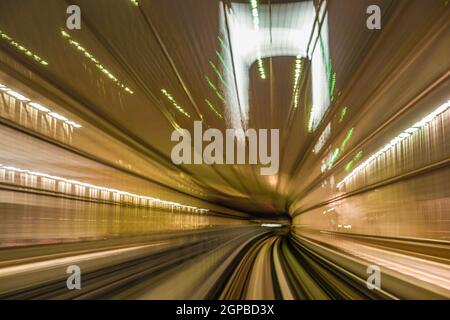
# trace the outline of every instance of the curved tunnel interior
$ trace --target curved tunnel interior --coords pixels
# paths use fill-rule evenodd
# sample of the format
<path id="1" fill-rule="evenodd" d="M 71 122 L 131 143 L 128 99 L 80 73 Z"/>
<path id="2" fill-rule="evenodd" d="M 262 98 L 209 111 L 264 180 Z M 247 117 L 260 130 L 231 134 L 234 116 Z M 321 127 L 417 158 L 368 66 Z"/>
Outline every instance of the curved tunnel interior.
<path id="1" fill-rule="evenodd" d="M 442 0 L 316 0 L 312 1 L 254 0 L 245 1 L 213 0 L 46 0 L 1 0 L 0 13 L 0 298 L 5 299 L 434 299 L 450 299 L 450 53 L 449 3 Z M 66 280 L 73 265 L 81 270 L 82 287 L 73 289 Z"/>

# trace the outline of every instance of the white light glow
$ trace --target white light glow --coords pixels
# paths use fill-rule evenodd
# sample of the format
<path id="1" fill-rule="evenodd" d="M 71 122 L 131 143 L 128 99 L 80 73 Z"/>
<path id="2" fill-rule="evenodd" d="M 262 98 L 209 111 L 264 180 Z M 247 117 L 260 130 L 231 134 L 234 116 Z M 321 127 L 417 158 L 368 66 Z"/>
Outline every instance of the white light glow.
<path id="1" fill-rule="evenodd" d="M 329 138 L 331 134 L 331 121 L 324 130 L 320 136 L 318 140 L 313 149 L 313 153 L 317 154 L 318 153 L 319 153 L 321 149 L 322 149 L 326 142 Z"/>
<path id="2" fill-rule="evenodd" d="M 263 227 L 278 228 L 284 226 L 281 224 L 268 223 L 266 224 L 261 224 L 262 228 Z"/>
<path id="3" fill-rule="evenodd" d="M 26 101 L 30 101 L 31 100 L 17 92 L 12 90 L 9 90 L 5 92 L 7 93 L 7 94 L 21 101 L 28 102 Z"/>
<path id="4" fill-rule="evenodd" d="M 36 177 L 44 178 L 56 182 L 64 183 L 80 187 L 85 187 L 95 191 L 102 191 L 108 193 L 113 196 L 125 196 L 130 197 L 132 202 L 136 200 L 143 200 L 147 202 L 143 206 L 150 206 L 154 203 L 158 203 L 162 205 L 167 205 L 172 207 L 176 207 L 182 209 L 192 210 L 198 213 L 205 213 L 209 211 L 209 209 L 205 209 L 192 206 L 183 205 L 175 202 L 165 201 L 155 198 L 142 195 L 135 194 L 115 189 L 109 188 L 102 186 L 98 186 L 86 183 L 79 181 L 51 175 L 47 174 L 23 169 L 11 166 L 0 165 L 0 170 L 4 169 L 3 170 L 25 174 Z M 140 202 L 141 206 L 143 204 Z"/>
<path id="5" fill-rule="evenodd" d="M 59 120 L 64 121 L 64 122 L 69 121 L 67 118 L 59 114 L 54 112 L 50 112 L 49 115 Z"/>
<path id="6" fill-rule="evenodd" d="M 313 39 L 319 38 L 318 42 L 312 55 L 312 65 L 311 69 L 312 73 L 312 102 L 313 106 L 311 111 L 309 129 L 310 133 L 316 129 L 325 113 L 328 109 L 331 100 L 329 86 L 330 85 L 328 80 L 329 76 L 329 72 L 327 69 L 327 63 L 329 59 L 328 30 L 328 20 L 326 15 L 325 17 L 320 36 L 318 34 L 318 26 L 315 27 Z"/>
<path id="7" fill-rule="evenodd" d="M 28 104 L 30 105 L 30 106 L 40 111 L 47 113 L 51 112 L 51 110 L 37 103 L 33 102 L 32 102 Z"/>
<path id="8" fill-rule="evenodd" d="M 50 116 L 58 120 L 62 121 L 71 126 L 75 128 L 81 128 L 83 127 L 79 124 L 75 122 L 70 120 L 63 116 L 57 113 L 52 111 L 48 108 L 36 102 L 30 102 L 31 100 L 15 91 L 2 84 L 0 84 L 0 90 L 13 97 L 25 103 L 29 106 L 41 112 L 46 113 Z"/>
<path id="9" fill-rule="evenodd" d="M 247 4 L 231 2 L 231 9 L 220 13 L 226 16 L 219 19 L 222 23 L 221 29 L 222 33 L 227 34 L 227 28 L 224 21 L 228 21 L 229 39 L 230 45 L 233 49 L 233 56 L 229 58 L 229 48 L 223 47 L 221 52 L 224 58 L 224 79 L 226 83 L 236 83 L 237 90 L 233 87 L 223 87 L 228 115 L 226 118 L 230 127 L 237 129 L 247 126 L 249 107 L 249 69 L 256 62 L 261 77 L 265 76 L 262 59 L 269 57 L 284 56 L 291 56 L 296 57 L 296 68 L 294 82 L 297 87 L 301 72 L 300 58 L 309 58 L 313 60 L 312 66 L 313 80 L 313 100 L 315 105 L 311 127 L 316 128 L 328 107 L 330 99 L 328 86 L 324 52 L 328 52 L 328 35 L 322 38 L 323 46 L 319 46 L 310 54 L 306 51 L 315 20 L 316 11 L 312 1 L 295 2 L 280 4 L 262 5 L 252 0 L 250 11 Z M 299 92 L 294 89 L 294 107 L 298 106 Z M 327 20 L 322 25 L 322 33 L 328 33 Z M 311 42 L 316 43 L 317 33 Z M 233 70 L 233 62 L 235 73 L 227 71 Z"/>
<path id="10" fill-rule="evenodd" d="M 76 128 L 82 128 L 82 126 L 73 121 L 65 121 L 67 124 L 72 126 Z"/>
<path id="11" fill-rule="evenodd" d="M 445 111 L 450 107 L 450 100 L 440 106 L 434 111 L 425 117 L 421 120 L 405 130 L 394 138 L 382 148 L 370 156 L 369 158 L 356 168 L 340 182 L 336 185 L 339 189 L 347 182 L 360 172 L 364 170 L 374 161 L 383 154 L 394 147 L 401 142 L 412 137 L 414 133 L 418 131 L 423 127 Z"/>

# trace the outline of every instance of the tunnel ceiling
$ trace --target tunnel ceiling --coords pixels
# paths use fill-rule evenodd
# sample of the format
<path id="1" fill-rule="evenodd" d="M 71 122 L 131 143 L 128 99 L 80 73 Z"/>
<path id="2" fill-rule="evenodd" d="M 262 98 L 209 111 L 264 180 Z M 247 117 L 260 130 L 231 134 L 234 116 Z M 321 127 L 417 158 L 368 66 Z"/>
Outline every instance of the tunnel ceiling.
<path id="1" fill-rule="evenodd" d="M 248 1 L 222 2 L 212 0 L 156 1 L 139 1 L 139 7 L 126 0 L 80 0 L 72 1 L 46 0 L 44 9 L 40 0 L 15 1 L 2 0 L 0 4 L 0 29 L 48 62 L 48 66 L 42 66 L 2 41 L 1 49 L 11 60 L 9 76 L 19 79 L 27 79 L 32 90 L 41 93 L 56 103 L 69 97 L 84 108 L 75 108 L 71 105 L 60 106 L 86 122 L 85 128 L 106 122 L 111 133 L 125 135 L 141 147 L 142 156 L 151 157 L 169 171 L 176 170 L 170 160 L 171 150 L 175 143 L 170 140 L 171 133 L 177 126 L 192 130 L 193 121 L 202 119 L 205 127 L 224 129 L 234 126 L 228 107 L 233 104 L 226 90 L 236 90 L 236 78 L 226 78 L 225 71 L 236 77 L 236 61 L 225 62 L 227 53 L 237 55 L 242 48 L 229 45 L 233 16 L 239 13 L 236 5 L 245 6 L 251 18 L 251 7 Z M 244 125 L 253 128 L 280 128 L 280 169 L 276 176 L 260 176 L 258 166 L 242 165 L 184 165 L 180 174 L 205 193 L 199 195 L 180 187 L 169 179 L 163 183 L 173 189 L 235 209 L 249 212 L 256 215 L 286 213 L 293 195 L 310 187 L 313 182 L 302 178 L 314 156 L 312 148 L 328 122 L 333 119 L 343 103 L 339 98 L 353 80 L 370 82 L 367 78 L 357 78 L 366 54 L 376 42 L 378 34 L 365 27 L 366 9 L 369 4 L 379 4 L 385 7 L 394 6 L 393 1 L 332 2 L 328 3 L 329 60 L 333 72 L 339 75 L 335 80 L 331 103 L 314 130 L 308 130 L 312 105 L 312 65 L 309 57 L 297 57 L 278 48 L 278 54 L 261 57 L 265 75 L 262 80 L 257 60 L 252 63 L 248 71 L 248 119 Z M 260 25 L 267 27 L 269 43 L 277 35 L 276 30 L 298 18 L 296 10 L 279 10 L 275 6 L 295 6 L 298 1 L 272 1 L 270 11 L 268 2 L 260 1 Z M 82 10 L 82 30 L 68 30 L 66 26 L 66 9 L 69 4 L 78 4 Z M 294 87 L 297 59 L 302 65 L 297 88 Z M 350 96 L 345 102 L 349 105 L 361 105 Z M 177 106 L 169 99 L 168 94 L 176 101 Z M 298 89 L 298 102 L 294 101 Z M 48 90 L 49 86 L 58 90 Z"/>

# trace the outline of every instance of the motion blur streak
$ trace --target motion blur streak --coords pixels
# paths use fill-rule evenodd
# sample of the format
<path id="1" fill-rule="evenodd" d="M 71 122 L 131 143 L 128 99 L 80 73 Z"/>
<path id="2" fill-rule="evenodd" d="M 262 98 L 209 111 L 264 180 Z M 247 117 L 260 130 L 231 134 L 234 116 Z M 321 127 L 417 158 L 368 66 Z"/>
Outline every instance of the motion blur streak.
<path id="1" fill-rule="evenodd" d="M 127 0 L 46 0 L 0 0 L 0 299 L 450 299 L 450 6 L 447 0 L 270 0 Z M 194 121 L 201 121 L 204 129 L 280 129 L 278 174 L 260 175 L 262 165 L 175 165 L 171 160 L 171 133 L 184 127 L 194 136 Z M 82 30 L 65 29 L 69 2 L 81 7 Z M 381 29 L 370 30 L 366 25 L 368 5 L 381 7 Z M 81 288 L 72 290 L 67 286 L 71 265 L 81 270 Z"/>

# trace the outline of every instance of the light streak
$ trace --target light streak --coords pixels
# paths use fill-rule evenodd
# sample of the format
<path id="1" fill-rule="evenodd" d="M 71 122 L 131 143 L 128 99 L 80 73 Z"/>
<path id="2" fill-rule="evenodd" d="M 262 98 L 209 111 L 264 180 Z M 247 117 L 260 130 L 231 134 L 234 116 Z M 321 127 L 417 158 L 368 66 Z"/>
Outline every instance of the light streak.
<path id="1" fill-rule="evenodd" d="M 215 65 L 212 61 L 209 61 L 211 67 L 217 76 L 221 81 L 226 88 L 227 86 L 227 85 L 222 75 Z"/>
<path id="2" fill-rule="evenodd" d="M 266 224 L 261 224 L 262 227 L 279 228 L 283 226 L 284 225 L 280 224 L 270 223 L 264 223 Z"/>
<path id="3" fill-rule="evenodd" d="M 354 128 L 351 128 L 347 133 L 347 134 L 344 140 L 341 144 L 340 149 L 341 153 L 343 151 L 346 145 L 351 138 L 353 134 L 354 130 Z"/>
<path id="4" fill-rule="evenodd" d="M 191 117 L 176 101 L 170 93 L 168 93 L 168 91 L 164 89 L 160 90 L 177 110 L 188 118 L 192 118 Z"/>
<path id="5" fill-rule="evenodd" d="M 302 69 L 303 65 L 301 57 L 301 55 L 297 55 L 296 57 L 295 64 L 294 84 L 294 90 L 293 94 L 294 98 L 294 109 L 298 108 L 300 90 L 299 85 L 299 81 L 301 77 Z"/>
<path id="6" fill-rule="evenodd" d="M 216 94 L 219 99 L 224 103 L 225 103 L 225 99 L 224 98 L 220 92 L 214 84 L 207 75 L 206 77 L 205 77 L 209 85 L 213 90 Z"/>
<path id="7" fill-rule="evenodd" d="M 319 138 L 313 149 L 313 153 L 318 154 L 325 144 L 329 138 L 331 134 L 331 122 L 330 122 L 325 129 L 324 129 Z"/>
<path id="8" fill-rule="evenodd" d="M 342 122 L 344 119 L 347 113 L 348 109 L 348 107 L 345 107 L 341 109 L 340 115 L 338 123 L 342 123 Z"/>
<path id="9" fill-rule="evenodd" d="M 169 206 L 172 208 L 178 208 L 188 210 L 192 210 L 199 213 L 205 213 L 209 211 L 209 209 L 204 209 L 192 206 L 183 205 L 178 203 L 163 200 L 147 196 L 135 194 L 129 192 L 91 184 L 75 180 L 67 179 L 62 177 L 50 175 L 45 173 L 37 172 L 6 165 L 0 164 L 0 170 L 3 170 L 15 173 L 24 174 L 49 180 L 56 182 L 87 188 L 91 190 L 99 191 L 100 195 L 106 192 L 108 196 L 112 196 L 113 199 L 117 199 L 120 197 L 124 197 L 124 199 L 130 198 L 132 203 L 137 203 L 142 206 L 151 208 L 154 203 L 164 206 Z M 127 202 L 122 200 L 121 204 L 128 204 Z M 98 199 L 102 201 L 102 198 Z"/>
<path id="10" fill-rule="evenodd" d="M 357 152 L 352 160 L 346 164 L 345 169 L 345 171 L 349 171 L 357 161 L 359 161 L 362 157 L 363 153 L 364 152 L 361 151 Z"/>
<path id="11" fill-rule="evenodd" d="M 253 24 L 255 29 L 255 31 L 259 33 L 260 29 L 260 23 L 257 0 L 250 0 L 251 4 L 253 20 Z M 261 79 L 266 79 L 266 76 L 263 63 L 261 53 L 259 48 L 257 54 L 257 59 L 258 69 L 260 76 Z"/>
<path id="12" fill-rule="evenodd" d="M 20 44 L 7 34 L 0 30 L 0 38 L 1 38 L 7 42 L 13 47 L 17 50 L 21 52 L 28 57 L 45 66 L 48 66 L 48 62 L 43 59 L 37 55 Z"/>
<path id="13" fill-rule="evenodd" d="M 360 172 L 365 170 L 370 164 L 388 151 L 394 148 L 398 144 L 406 139 L 410 139 L 414 134 L 422 129 L 426 125 L 438 116 L 447 110 L 450 106 L 450 100 L 440 106 L 431 113 L 405 130 L 399 134 L 383 147 L 373 154 L 365 161 L 357 167 L 340 182 L 336 185 L 339 189 L 347 182 Z"/>
<path id="14" fill-rule="evenodd" d="M 84 57 L 91 61 L 94 65 L 112 81 L 119 87 L 125 91 L 130 94 L 134 94 L 134 92 L 124 84 L 120 81 L 106 68 L 90 53 L 76 41 L 72 39 L 71 35 L 67 32 L 61 29 L 61 33 L 64 38 L 73 46 L 79 51 L 83 53 Z"/>
<path id="15" fill-rule="evenodd" d="M 55 119 L 63 122 L 75 128 L 83 128 L 80 124 L 68 119 L 64 116 L 59 114 L 40 104 L 36 102 L 30 101 L 32 100 L 15 91 L 0 83 L 0 90 L 13 97 L 21 101 L 32 108 L 38 111 L 46 114 L 51 117 Z"/>
<path id="16" fill-rule="evenodd" d="M 310 111 L 310 115 L 308 125 L 308 132 L 311 133 L 313 132 L 314 118 L 315 111 L 315 107 L 313 104 Z"/>
<path id="17" fill-rule="evenodd" d="M 208 99 L 205 99 L 205 101 L 211 110 L 221 119 L 223 119 L 223 117 L 216 109 Z"/>

